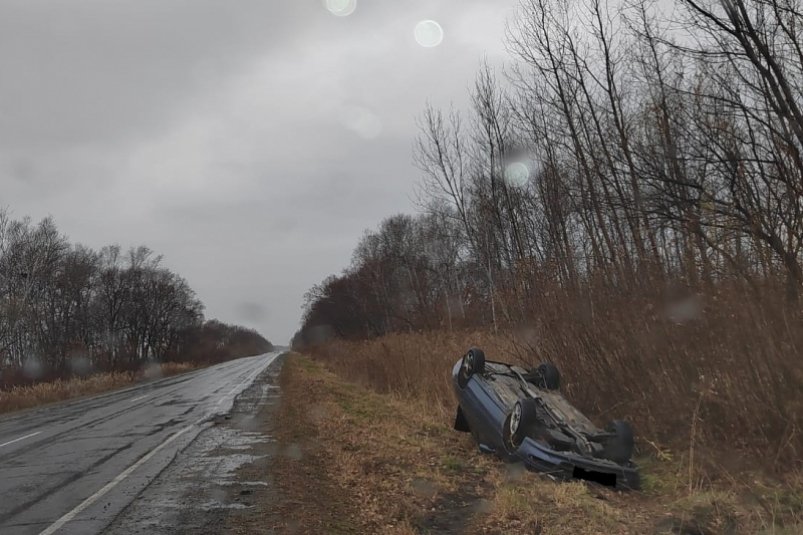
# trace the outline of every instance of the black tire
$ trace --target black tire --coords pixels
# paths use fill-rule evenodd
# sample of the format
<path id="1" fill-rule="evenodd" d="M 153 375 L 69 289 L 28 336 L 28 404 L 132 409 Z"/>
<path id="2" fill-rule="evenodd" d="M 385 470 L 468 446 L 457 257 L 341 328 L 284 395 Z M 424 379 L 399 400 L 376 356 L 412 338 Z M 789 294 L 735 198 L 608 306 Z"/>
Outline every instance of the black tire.
<path id="1" fill-rule="evenodd" d="M 454 429 L 461 432 L 470 432 L 471 430 L 467 420 L 466 419 L 462 407 L 458 405 L 455 418 Z"/>
<path id="2" fill-rule="evenodd" d="M 560 374 L 556 366 L 550 363 L 542 363 L 533 371 L 532 375 L 535 386 L 549 390 L 556 390 L 560 388 Z"/>
<path id="3" fill-rule="evenodd" d="M 535 400 L 530 398 L 518 400 L 503 424 L 503 435 L 505 446 L 509 453 L 515 452 L 521 445 L 530 432 L 537 423 L 537 405 Z"/>
<path id="4" fill-rule="evenodd" d="M 605 440 L 604 449 L 604 456 L 608 459 L 620 464 L 626 463 L 631 459 L 634 448 L 634 438 L 632 429 L 629 423 L 621 420 L 615 420 L 606 425 L 605 432 L 613 434 Z"/>
<path id="5" fill-rule="evenodd" d="M 465 388 L 471 376 L 477 373 L 483 373 L 485 369 L 485 356 L 483 351 L 477 348 L 470 348 L 463 357 L 460 370 L 458 374 L 458 383 L 461 388 Z"/>

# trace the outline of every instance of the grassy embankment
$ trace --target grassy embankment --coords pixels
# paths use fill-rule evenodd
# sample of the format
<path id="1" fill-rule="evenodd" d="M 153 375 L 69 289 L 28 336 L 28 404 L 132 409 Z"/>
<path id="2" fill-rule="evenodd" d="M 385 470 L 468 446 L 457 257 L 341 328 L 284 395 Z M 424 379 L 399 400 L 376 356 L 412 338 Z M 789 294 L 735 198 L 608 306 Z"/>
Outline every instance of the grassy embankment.
<path id="1" fill-rule="evenodd" d="M 725 442 L 720 438 L 731 425 L 760 415 L 727 415 L 741 395 L 761 402 L 758 389 L 736 392 L 734 382 L 742 370 L 737 365 L 719 375 L 706 390 L 698 390 L 706 378 L 689 387 L 688 399 L 672 399 L 681 389 L 669 368 L 660 372 L 668 384 L 656 389 L 654 370 L 638 368 L 632 374 L 644 380 L 627 383 L 622 369 L 596 375 L 574 355 L 553 359 L 563 370 L 566 395 L 600 423 L 614 415 L 634 420 L 639 438 L 637 459 L 643 471 L 644 489 L 627 494 L 580 482 L 556 483 L 478 453 L 470 437 L 451 430 L 454 402 L 449 383 L 449 369 L 468 345 L 482 346 L 490 358 L 533 362 L 533 355 L 515 338 L 476 333 L 392 335 L 370 342 L 334 342 L 317 349 L 315 360 L 299 356 L 290 358 L 284 371 L 279 438 L 285 453 L 276 466 L 279 501 L 273 526 L 288 532 L 481 533 L 736 533 L 789 534 L 803 531 L 803 488 L 798 466 L 792 461 L 784 471 L 778 464 L 800 445 L 793 419 L 794 433 L 772 440 L 760 429 L 754 436 Z M 755 411 L 799 410 L 799 398 L 788 398 L 773 406 L 765 403 Z M 757 459 L 755 451 L 770 444 L 775 447 Z"/>

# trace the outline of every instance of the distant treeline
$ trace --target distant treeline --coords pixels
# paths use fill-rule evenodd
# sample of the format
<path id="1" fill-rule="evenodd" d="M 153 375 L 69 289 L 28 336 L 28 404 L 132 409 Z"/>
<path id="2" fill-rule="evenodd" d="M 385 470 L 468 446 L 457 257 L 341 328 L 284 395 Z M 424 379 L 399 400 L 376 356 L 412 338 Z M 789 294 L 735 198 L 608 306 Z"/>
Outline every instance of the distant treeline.
<path id="1" fill-rule="evenodd" d="M 502 76 L 486 65 L 481 68 L 471 93 L 469 111 L 425 109 L 415 158 L 423 174 L 419 196 L 424 215 L 392 217 L 362 239 L 347 270 L 310 290 L 298 343 L 332 335 L 351 339 L 433 327 L 519 324 L 535 318 L 546 297 L 558 294 L 569 300 L 587 301 L 613 291 L 618 296 L 658 297 L 668 292 L 711 292 L 724 281 L 749 296 L 772 295 L 797 304 L 803 279 L 803 68 L 803 11 L 796 1 L 686 0 L 671 4 L 641 0 L 609 4 L 601 1 L 523 0 L 509 25 L 507 43 L 511 56 Z"/>
<path id="2" fill-rule="evenodd" d="M 50 217 L 35 224 L 28 219 L 14 220 L 4 211 L 0 211 L 0 386 L 104 370 L 135 370 L 153 361 L 212 362 L 271 350 L 272 344 L 253 330 L 204 319 L 203 306 L 185 280 L 161 265 L 161 258 L 144 246 L 122 252 L 119 246 L 104 247 L 99 251 L 71 243 L 60 233 Z"/>

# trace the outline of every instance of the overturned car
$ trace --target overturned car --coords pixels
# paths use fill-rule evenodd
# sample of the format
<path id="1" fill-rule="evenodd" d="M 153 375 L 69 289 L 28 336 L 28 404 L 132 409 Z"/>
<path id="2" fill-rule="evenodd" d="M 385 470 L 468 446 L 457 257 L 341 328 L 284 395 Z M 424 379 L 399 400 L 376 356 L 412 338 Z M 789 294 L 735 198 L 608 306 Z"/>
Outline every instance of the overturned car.
<path id="1" fill-rule="evenodd" d="M 579 478 L 625 489 L 638 489 L 640 475 L 631 459 L 634 444 L 632 429 L 626 421 L 614 420 L 601 430 L 568 402 L 559 392 L 560 376 L 556 366 L 544 362 L 532 371 L 508 364 L 486 360 L 483 351 L 472 347 L 455 365 L 452 372 L 454 386 L 458 401 L 455 429 L 472 433 L 482 451 L 496 454 L 506 460 L 523 462 L 527 467 L 560 478 Z"/>

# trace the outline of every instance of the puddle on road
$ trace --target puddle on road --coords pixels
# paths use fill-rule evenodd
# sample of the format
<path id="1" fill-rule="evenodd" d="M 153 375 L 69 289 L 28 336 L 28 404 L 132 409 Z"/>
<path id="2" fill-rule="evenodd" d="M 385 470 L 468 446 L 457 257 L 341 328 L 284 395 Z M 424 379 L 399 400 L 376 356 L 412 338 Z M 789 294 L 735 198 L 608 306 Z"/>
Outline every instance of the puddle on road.
<path id="1" fill-rule="evenodd" d="M 215 501 L 212 501 L 207 503 L 199 505 L 199 509 L 206 511 L 218 510 L 223 509 L 245 509 L 252 508 L 253 506 L 240 503 L 230 503 L 228 504 Z"/>
<path id="2" fill-rule="evenodd" d="M 265 458 L 267 455 L 256 455 L 248 453 L 255 445 L 275 442 L 272 437 L 251 431 L 243 431 L 224 425 L 216 425 L 204 432 L 195 445 L 203 451 L 192 452 L 193 462 L 191 467 L 182 475 L 181 479 L 192 485 L 196 491 L 216 486 L 229 486 L 237 482 L 237 471 L 242 467 Z"/>
<path id="3" fill-rule="evenodd" d="M 185 533 L 194 533 L 193 529 L 203 532 L 202 528 L 210 522 L 210 518 L 224 511 L 246 509 L 252 507 L 248 502 L 257 489 L 269 487 L 268 481 L 238 481 L 237 473 L 240 468 L 263 460 L 268 456 L 248 453 L 255 445 L 275 442 L 272 437 L 248 431 L 242 431 L 223 425 L 215 425 L 205 431 L 151 485 L 146 492 L 139 496 L 117 521 L 110 532 L 117 534 L 137 532 L 147 525 L 147 533 L 172 533 L 170 526 L 181 526 Z M 159 518 L 159 523 L 153 523 L 153 518 Z"/>
<path id="4" fill-rule="evenodd" d="M 269 485 L 267 481 L 220 481 L 216 483 L 224 486 L 231 485 L 237 485 L 247 487 L 266 487 Z"/>

